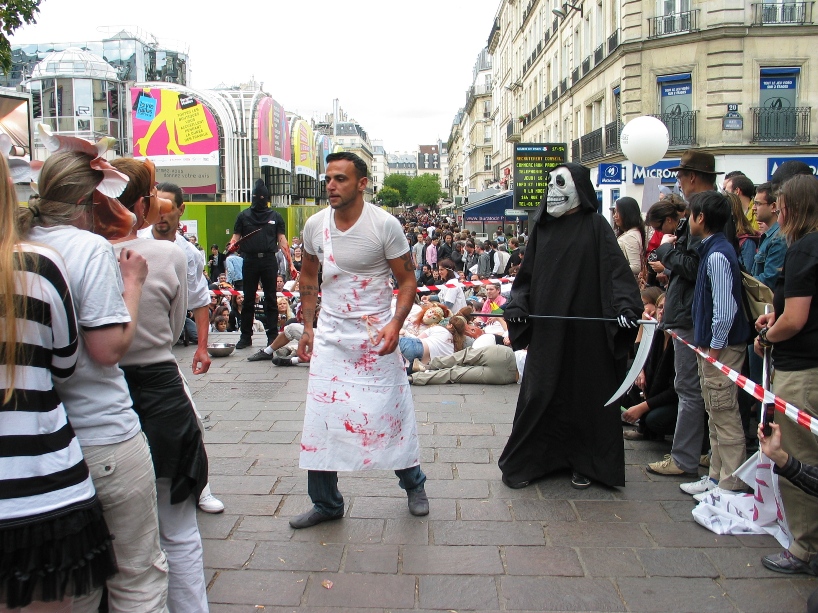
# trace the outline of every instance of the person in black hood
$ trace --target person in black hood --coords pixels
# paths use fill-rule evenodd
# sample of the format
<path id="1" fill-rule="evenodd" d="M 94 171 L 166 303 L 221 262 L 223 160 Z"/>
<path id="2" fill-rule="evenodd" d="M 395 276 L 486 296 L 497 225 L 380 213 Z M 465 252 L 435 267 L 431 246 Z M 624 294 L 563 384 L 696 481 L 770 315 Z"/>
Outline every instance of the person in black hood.
<path id="1" fill-rule="evenodd" d="M 244 286 L 244 294 L 250 305 L 254 303 L 259 281 L 265 294 L 264 309 L 268 322 L 276 322 L 276 278 L 278 271 L 276 252 L 281 249 L 287 261 L 292 278 L 297 277 L 297 272 L 293 266 L 285 230 L 285 222 L 281 215 L 269 206 L 270 194 L 263 180 L 257 179 L 253 190 L 251 207 L 242 211 L 237 217 L 234 227 L 234 233 L 228 251 L 240 240 L 243 257 L 242 269 Z M 253 308 L 244 308 L 241 320 L 241 335 L 235 349 L 242 349 L 252 345 L 253 323 Z M 267 346 L 277 337 L 277 330 L 273 327 L 267 330 Z"/>
<path id="2" fill-rule="evenodd" d="M 625 377 L 627 355 L 636 337 L 637 319 L 643 309 L 638 286 L 608 222 L 597 213 L 597 199 L 588 168 L 569 162 L 550 171 L 550 187 L 537 211 L 532 215 L 526 255 L 511 290 L 511 298 L 504 308 L 512 346 L 514 350 L 529 348 L 511 434 L 499 461 L 505 484 L 516 489 L 559 469 L 571 469 L 573 488 L 589 488 L 592 479 L 609 486 L 625 486 L 625 470 L 619 401 L 604 404 Z M 611 322 L 561 319 L 531 319 L 529 315 L 590 318 L 610 318 Z"/>

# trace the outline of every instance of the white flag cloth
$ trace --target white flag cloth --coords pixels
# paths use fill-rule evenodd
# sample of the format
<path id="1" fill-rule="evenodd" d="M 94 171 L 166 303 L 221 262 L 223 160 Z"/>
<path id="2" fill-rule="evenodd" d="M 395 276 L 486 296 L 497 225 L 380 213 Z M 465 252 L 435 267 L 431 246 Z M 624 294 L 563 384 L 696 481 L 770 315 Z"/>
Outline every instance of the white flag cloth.
<path id="1" fill-rule="evenodd" d="M 781 501 L 777 474 L 773 472 L 771 460 L 758 451 L 736 470 L 734 475 L 753 488 L 754 494 L 730 494 L 710 492 L 692 511 L 695 522 L 718 534 L 768 534 L 774 537 L 784 549 L 788 548 L 791 539 Z"/>

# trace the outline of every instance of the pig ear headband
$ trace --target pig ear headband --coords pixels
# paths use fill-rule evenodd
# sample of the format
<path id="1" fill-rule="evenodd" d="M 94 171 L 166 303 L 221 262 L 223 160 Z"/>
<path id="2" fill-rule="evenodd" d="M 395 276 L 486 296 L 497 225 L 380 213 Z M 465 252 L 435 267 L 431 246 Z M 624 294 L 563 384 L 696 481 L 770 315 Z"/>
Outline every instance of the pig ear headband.
<path id="1" fill-rule="evenodd" d="M 126 175 L 116 170 L 102 155 L 112 147 L 116 140 L 111 137 L 104 137 L 94 144 L 80 138 L 69 136 L 53 134 L 48 127 L 39 123 L 37 127 L 41 141 L 49 152 L 79 151 L 92 157 L 90 164 L 91 168 L 102 172 L 104 177 L 95 190 L 110 198 L 115 198 L 121 195 L 125 189 L 129 179 Z"/>
<path id="2" fill-rule="evenodd" d="M 93 232 L 111 240 L 123 238 L 129 235 L 137 221 L 135 214 L 129 211 L 116 199 L 126 188 L 129 180 L 128 176 L 116 170 L 102 155 L 117 141 L 110 137 L 106 137 L 94 144 L 79 138 L 53 134 L 48 127 L 39 123 L 37 127 L 42 143 L 50 153 L 73 151 L 83 153 L 92 158 L 89 163 L 91 168 L 102 173 L 103 177 L 92 193 L 93 211 Z M 39 191 L 35 182 L 31 184 L 35 192 Z"/>

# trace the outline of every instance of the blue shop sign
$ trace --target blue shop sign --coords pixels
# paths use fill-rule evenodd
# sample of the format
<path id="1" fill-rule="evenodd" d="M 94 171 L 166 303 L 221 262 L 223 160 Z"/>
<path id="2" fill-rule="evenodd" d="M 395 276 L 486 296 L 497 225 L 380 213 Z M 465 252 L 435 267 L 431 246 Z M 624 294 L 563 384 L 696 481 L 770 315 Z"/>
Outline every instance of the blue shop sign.
<path id="1" fill-rule="evenodd" d="M 597 185 L 603 185 L 620 184 L 624 182 L 624 169 L 623 164 L 600 164 L 598 168 L 597 181 Z"/>
<path id="2" fill-rule="evenodd" d="M 762 77 L 760 82 L 762 90 L 771 90 L 792 89 L 796 89 L 796 77 L 792 76 L 786 77 Z"/>
<path id="3" fill-rule="evenodd" d="M 768 180 L 772 180 L 772 176 L 774 173 L 783 162 L 790 160 L 797 160 L 805 163 L 810 166 L 814 175 L 818 175 L 818 157 L 807 157 L 792 156 L 788 157 L 771 157 L 767 158 Z"/>
<path id="4" fill-rule="evenodd" d="M 659 178 L 662 184 L 676 184 L 676 171 L 671 171 L 667 169 L 679 166 L 680 159 L 673 159 L 671 160 L 662 160 L 649 167 L 633 165 L 633 176 L 632 180 L 634 184 L 644 184 L 645 177 L 654 177 Z"/>

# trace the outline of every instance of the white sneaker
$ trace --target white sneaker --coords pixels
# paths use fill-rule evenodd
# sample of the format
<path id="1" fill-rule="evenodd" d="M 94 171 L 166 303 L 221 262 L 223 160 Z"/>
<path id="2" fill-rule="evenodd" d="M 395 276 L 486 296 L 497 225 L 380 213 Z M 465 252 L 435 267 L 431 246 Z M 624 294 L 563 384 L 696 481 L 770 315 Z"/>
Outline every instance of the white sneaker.
<path id="1" fill-rule="evenodd" d="M 743 490 L 727 490 L 719 487 L 716 487 L 710 490 L 692 496 L 696 501 L 701 502 L 711 495 L 717 499 L 721 498 L 723 495 L 734 496 L 742 496 L 748 493 Z"/>
<path id="2" fill-rule="evenodd" d="M 693 482 L 680 484 L 680 489 L 684 492 L 691 495 L 695 495 L 707 492 L 717 487 L 718 483 L 710 478 L 709 475 L 705 475 L 700 480 Z"/>
<path id="3" fill-rule="evenodd" d="M 198 507 L 204 512 L 214 514 L 222 513 L 224 511 L 225 507 L 223 503 L 212 495 L 209 484 L 209 482 L 203 490 L 198 503 Z"/>

